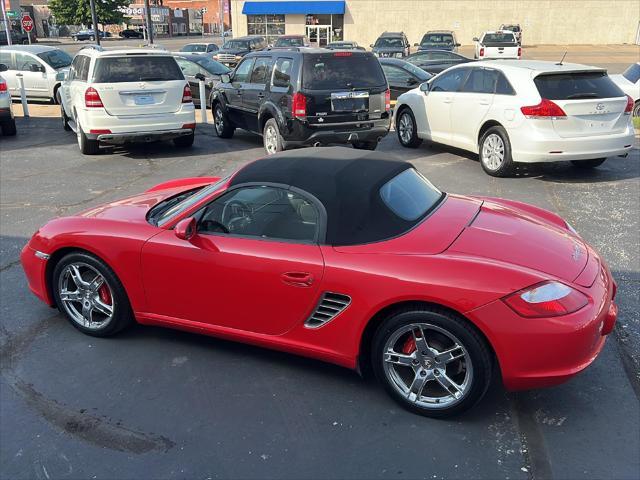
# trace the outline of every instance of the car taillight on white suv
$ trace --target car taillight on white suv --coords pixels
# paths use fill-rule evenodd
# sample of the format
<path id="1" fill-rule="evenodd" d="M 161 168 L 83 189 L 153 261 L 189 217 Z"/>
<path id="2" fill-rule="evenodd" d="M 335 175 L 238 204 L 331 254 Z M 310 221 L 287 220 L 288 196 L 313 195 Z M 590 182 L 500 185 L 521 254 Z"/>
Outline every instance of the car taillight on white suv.
<path id="1" fill-rule="evenodd" d="M 193 101 L 192 97 L 192 93 L 189 85 L 188 84 L 184 86 L 182 99 L 182 103 L 192 103 Z"/>
<path id="2" fill-rule="evenodd" d="M 624 112 L 625 115 L 631 115 L 633 111 L 634 105 L 634 101 L 632 97 L 628 95 L 626 95 L 627 99 L 627 103 Z"/>
<path id="3" fill-rule="evenodd" d="M 97 90 L 90 86 L 85 92 L 85 108 L 103 108 L 104 106 L 102 102 L 101 98 Z"/>
<path id="4" fill-rule="evenodd" d="M 479 57 L 483 57 L 485 53 L 485 48 L 483 47 L 482 46 L 479 50 Z"/>
<path id="5" fill-rule="evenodd" d="M 0 78 L 0 92 L 4 92 L 8 91 L 7 83 L 3 80 L 5 79 Z"/>
<path id="6" fill-rule="evenodd" d="M 566 118 L 566 114 L 560 106 L 550 100 L 542 98 L 539 104 L 531 106 L 525 106 L 521 107 L 521 111 L 526 118 L 533 119 L 557 119 Z"/>

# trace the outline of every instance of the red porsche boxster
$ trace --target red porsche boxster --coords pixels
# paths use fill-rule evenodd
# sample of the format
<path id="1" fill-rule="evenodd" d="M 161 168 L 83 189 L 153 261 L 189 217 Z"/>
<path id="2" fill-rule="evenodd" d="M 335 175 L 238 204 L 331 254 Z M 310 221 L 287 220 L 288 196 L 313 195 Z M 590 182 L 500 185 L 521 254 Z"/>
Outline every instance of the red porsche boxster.
<path id="1" fill-rule="evenodd" d="M 616 320 L 615 283 L 607 266 L 564 220 L 550 212 L 527 204 L 501 199 L 460 196 L 439 191 L 409 163 L 387 159 L 386 155 L 336 147 L 286 152 L 252 162 L 226 178 L 186 178 L 160 184 L 139 195 L 49 222 L 35 233 L 20 257 L 31 289 L 45 303 L 58 307 L 78 330 L 93 336 L 111 336 L 135 321 L 217 336 L 312 357 L 353 369 L 371 368 L 393 398 L 415 413 L 440 417 L 463 411 L 480 400 L 496 370 L 508 389 L 536 388 L 561 383 L 587 367 L 599 353 Z"/>

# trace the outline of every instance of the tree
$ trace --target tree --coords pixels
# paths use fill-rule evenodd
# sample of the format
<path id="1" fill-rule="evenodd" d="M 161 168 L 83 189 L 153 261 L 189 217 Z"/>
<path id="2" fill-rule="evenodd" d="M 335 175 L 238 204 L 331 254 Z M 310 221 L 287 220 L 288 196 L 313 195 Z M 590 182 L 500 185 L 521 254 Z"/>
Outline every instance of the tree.
<path id="1" fill-rule="evenodd" d="M 89 0 L 50 0 L 48 6 L 55 18 L 58 25 L 91 25 L 92 23 Z M 123 13 L 118 9 L 129 6 L 129 0 L 95 0 L 98 23 L 104 25 L 122 23 L 123 19 Z"/>

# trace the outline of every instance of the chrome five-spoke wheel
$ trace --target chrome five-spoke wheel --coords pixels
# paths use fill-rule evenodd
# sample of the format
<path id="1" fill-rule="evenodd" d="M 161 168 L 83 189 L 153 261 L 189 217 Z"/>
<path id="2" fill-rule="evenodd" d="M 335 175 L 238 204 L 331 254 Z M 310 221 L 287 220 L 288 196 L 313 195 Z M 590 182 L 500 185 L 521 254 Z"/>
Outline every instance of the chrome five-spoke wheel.
<path id="1" fill-rule="evenodd" d="M 214 111 L 214 122 L 217 134 L 221 135 L 224 130 L 224 118 L 222 110 L 220 107 L 216 107 Z"/>
<path id="2" fill-rule="evenodd" d="M 494 133 L 485 137 L 482 147 L 482 160 L 486 168 L 493 171 L 499 170 L 503 164 L 505 156 L 505 146 L 501 137 Z"/>
<path id="3" fill-rule="evenodd" d="M 407 111 L 401 115 L 399 122 L 399 135 L 403 143 L 407 144 L 411 141 L 413 133 L 414 125 L 411 116 Z"/>
<path id="4" fill-rule="evenodd" d="M 267 125 L 265 129 L 264 136 L 264 145 L 266 152 L 270 155 L 276 153 L 278 150 L 278 133 L 273 125 Z"/>

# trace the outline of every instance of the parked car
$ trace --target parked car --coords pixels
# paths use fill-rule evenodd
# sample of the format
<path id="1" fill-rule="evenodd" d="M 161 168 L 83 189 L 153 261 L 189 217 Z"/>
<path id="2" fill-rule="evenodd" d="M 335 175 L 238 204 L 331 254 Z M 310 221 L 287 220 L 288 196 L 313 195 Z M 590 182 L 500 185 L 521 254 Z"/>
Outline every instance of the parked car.
<path id="1" fill-rule="evenodd" d="M 11 30 L 11 41 L 12 45 L 25 45 L 29 44 L 29 36 L 31 36 L 31 43 L 37 43 L 37 39 L 34 32 L 27 34 L 26 32 L 22 32 Z M 8 45 L 6 31 L 2 30 L 4 31 L 0 31 L 0 46 L 4 45 Z"/>
<path id="2" fill-rule="evenodd" d="M 282 35 L 277 38 L 272 47 L 273 48 L 280 48 L 303 47 L 307 47 L 310 45 L 309 41 L 307 37 L 303 35 Z"/>
<path id="3" fill-rule="evenodd" d="M 3 136 L 12 136 L 16 135 L 16 126 L 13 113 L 11 97 L 8 88 L 7 83 L 1 75 L 6 71 L 4 66 L 0 65 L 0 130 Z"/>
<path id="4" fill-rule="evenodd" d="M 364 51 L 366 49 L 360 46 L 354 41 L 336 41 L 326 44 L 325 48 L 333 50 L 360 50 Z"/>
<path id="5" fill-rule="evenodd" d="M 180 49 L 180 52 L 186 53 L 201 54 L 208 54 L 212 53 L 214 54 L 219 51 L 218 45 L 214 43 L 200 42 L 195 43 L 191 43 L 187 44 Z"/>
<path id="6" fill-rule="evenodd" d="M 119 35 L 120 37 L 129 39 L 130 38 L 136 38 L 140 39 L 144 38 L 144 34 L 142 30 L 129 29 L 125 29 L 121 31 L 120 30 Z"/>
<path id="7" fill-rule="evenodd" d="M 473 62 L 474 60 L 453 52 L 450 52 L 442 50 L 423 50 L 407 56 L 405 60 L 433 75 L 437 74 L 454 65 Z"/>
<path id="8" fill-rule="evenodd" d="M 201 106 L 199 86 L 200 79 L 205 82 L 206 102 L 205 108 L 209 108 L 212 89 L 220 82 L 221 75 L 231 73 L 231 69 L 222 64 L 203 55 L 182 53 L 175 54 L 176 60 L 190 86 L 194 103 L 197 107 Z"/>
<path id="9" fill-rule="evenodd" d="M 475 49 L 474 58 L 479 60 L 502 59 L 520 59 L 522 55 L 522 47 L 519 45 L 513 32 L 507 31 L 497 31 L 493 32 L 485 32 L 479 40 L 476 36 L 474 39 L 475 45 Z"/>
<path id="10" fill-rule="evenodd" d="M 391 102 L 393 106 L 399 95 L 412 89 L 433 77 L 433 75 L 410 63 L 401 59 L 393 58 L 380 58 L 379 60 L 384 72 L 389 85 Z"/>
<path id="11" fill-rule="evenodd" d="M 631 97 L 634 101 L 633 114 L 634 117 L 640 117 L 640 62 L 632 64 L 621 74 L 611 75 L 610 78 L 623 92 Z"/>
<path id="12" fill-rule="evenodd" d="M 370 45 L 374 54 L 379 57 L 389 57 L 402 58 L 408 56 L 410 52 L 410 45 L 406 35 L 402 32 L 384 32 L 376 41 L 375 43 Z"/>
<path id="13" fill-rule="evenodd" d="M 77 331 L 95 337 L 110 337 L 136 323 L 181 329 L 306 356 L 358 371 L 373 371 L 390 396 L 407 410 L 426 416 L 443 417 L 466 411 L 481 400 L 498 372 L 506 389 L 516 390 L 557 385 L 577 375 L 594 361 L 617 322 L 616 284 L 606 263 L 560 216 L 535 206 L 511 200 L 448 194 L 438 190 L 409 163 L 378 154 L 336 147 L 287 152 L 252 162 L 226 178 L 208 177 L 184 178 L 161 183 L 140 194 L 70 216 L 56 218 L 37 229 L 19 256 L 31 291 L 48 306 L 56 306 Z"/>
<path id="14" fill-rule="evenodd" d="M 449 145 L 479 154 L 480 162 L 485 172 L 494 176 L 507 176 L 512 170 L 515 163 L 570 161 L 578 167 L 591 168 L 601 165 L 608 157 L 628 154 L 634 142 L 634 131 L 631 119 L 633 100 L 622 92 L 611 80 L 604 69 L 575 64 L 534 61 L 511 62 L 505 61 L 489 61 L 452 67 L 429 81 L 399 97 L 396 107 L 396 129 L 401 145 L 416 148 L 423 139 Z"/>
<path id="15" fill-rule="evenodd" d="M 16 45 L 14 46 L 0 48 L 0 64 L 7 65 L 7 70 L 2 74 L 7 83 L 10 94 L 14 98 L 21 98 L 20 90 L 16 74 L 22 74 L 27 98 L 31 100 L 45 100 L 60 103 L 60 97 L 59 93 L 60 81 L 56 79 L 56 75 L 61 72 L 67 71 L 73 58 L 63 50 L 54 47 L 42 45 Z"/>
<path id="16" fill-rule="evenodd" d="M 501 31 L 509 31 L 513 32 L 516 38 L 517 43 L 522 46 L 522 30 L 519 24 L 502 24 L 499 29 Z"/>
<path id="17" fill-rule="evenodd" d="M 169 52 L 157 49 L 121 49 L 108 51 L 98 47 L 82 49 L 73 60 L 70 71 L 59 76 L 62 81 L 61 89 L 61 119 L 65 130 L 73 130 L 76 134 L 80 150 L 84 154 L 91 155 L 99 153 L 100 144 L 122 144 L 126 142 L 144 142 L 172 139 L 176 146 L 187 147 L 193 145 L 195 130 L 195 110 L 189 85 L 175 59 Z"/>
<path id="18" fill-rule="evenodd" d="M 94 41 L 96 37 L 94 29 L 87 29 L 85 30 L 81 30 L 77 32 L 72 34 L 71 36 L 74 41 L 82 41 L 89 40 Z M 100 38 L 105 38 L 111 35 L 103 31 L 98 32 Z"/>
<path id="19" fill-rule="evenodd" d="M 245 37 L 239 37 L 231 40 L 227 40 L 222 47 L 213 57 L 213 59 L 230 67 L 236 66 L 241 59 L 247 54 L 251 52 L 264 49 L 268 46 L 265 38 L 261 36 L 247 36 Z"/>
<path id="20" fill-rule="evenodd" d="M 235 129 L 240 128 L 262 135 L 265 149 L 268 154 L 295 147 L 340 143 L 352 144 L 356 148 L 374 150 L 380 139 L 387 135 L 390 125 L 390 94 L 385 76 L 378 60 L 370 52 L 299 48 L 301 49 L 263 51 L 247 55 L 229 76 L 224 75 L 212 94 L 213 114 L 216 134 L 224 139 L 232 137 Z"/>
<path id="21" fill-rule="evenodd" d="M 414 46 L 418 47 L 418 51 L 429 50 L 440 50 L 457 52 L 461 44 L 457 42 L 454 31 L 442 30 L 435 30 L 426 32 L 419 43 L 414 44 Z"/>

